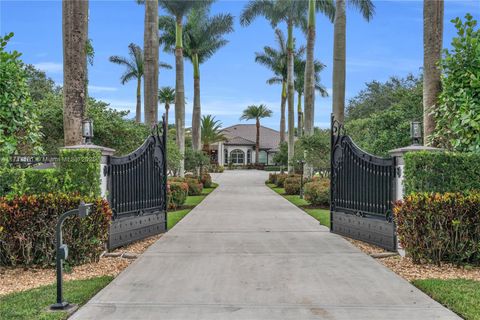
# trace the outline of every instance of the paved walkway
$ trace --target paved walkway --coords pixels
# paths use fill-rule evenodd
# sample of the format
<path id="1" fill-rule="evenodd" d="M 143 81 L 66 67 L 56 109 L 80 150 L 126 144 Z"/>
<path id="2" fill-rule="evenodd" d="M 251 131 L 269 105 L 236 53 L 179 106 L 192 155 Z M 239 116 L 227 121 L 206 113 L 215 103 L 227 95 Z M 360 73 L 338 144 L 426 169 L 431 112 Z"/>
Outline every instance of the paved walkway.
<path id="1" fill-rule="evenodd" d="M 399 319 L 403 320 L 460 319 L 373 259 L 361 252 L 341 237 L 330 233 L 316 221 L 265 186 L 266 173 L 258 171 L 227 171 L 216 178 L 220 186 L 176 226 L 151 247 L 136 261 L 74 315 L 72 319 L 195 319 L 200 320 L 269 319 Z"/>

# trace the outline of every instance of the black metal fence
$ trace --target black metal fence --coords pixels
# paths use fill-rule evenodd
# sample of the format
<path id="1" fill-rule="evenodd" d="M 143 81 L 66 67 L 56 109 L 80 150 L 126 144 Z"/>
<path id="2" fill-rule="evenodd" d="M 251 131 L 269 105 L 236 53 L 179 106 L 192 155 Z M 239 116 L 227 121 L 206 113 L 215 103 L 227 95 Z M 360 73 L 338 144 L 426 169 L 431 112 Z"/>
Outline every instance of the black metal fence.
<path id="1" fill-rule="evenodd" d="M 107 165 L 104 172 L 108 178 L 108 199 L 114 214 L 110 230 L 109 249 L 124 245 L 133 241 L 166 231 L 167 227 L 166 211 L 167 207 L 167 192 L 166 131 L 165 121 L 161 131 L 157 125 L 151 136 L 147 138 L 141 147 L 126 156 L 120 157 L 110 156 L 107 160 Z"/>
<path id="2" fill-rule="evenodd" d="M 365 152 L 358 147 L 346 133 L 344 126 L 332 118 L 331 142 L 331 231 L 337 233 L 375 244 L 392 251 L 396 249 L 395 227 L 393 221 L 392 210 L 394 191 L 395 165 L 393 158 L 381 158 Z"/>

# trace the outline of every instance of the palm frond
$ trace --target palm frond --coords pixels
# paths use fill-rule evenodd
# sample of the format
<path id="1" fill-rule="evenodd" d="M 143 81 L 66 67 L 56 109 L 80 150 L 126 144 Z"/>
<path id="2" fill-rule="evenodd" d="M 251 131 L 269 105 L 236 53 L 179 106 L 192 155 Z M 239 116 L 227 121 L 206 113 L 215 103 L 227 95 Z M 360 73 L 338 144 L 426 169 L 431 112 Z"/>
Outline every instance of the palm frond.
<path id="1" fill-rule="evenodd" d="M 375 13 L 375 7 L 374 3 L 370 0 L 349 0 L 348 3 L 359 10 L 360 12 L 367 21 L 370 21 Z"/>

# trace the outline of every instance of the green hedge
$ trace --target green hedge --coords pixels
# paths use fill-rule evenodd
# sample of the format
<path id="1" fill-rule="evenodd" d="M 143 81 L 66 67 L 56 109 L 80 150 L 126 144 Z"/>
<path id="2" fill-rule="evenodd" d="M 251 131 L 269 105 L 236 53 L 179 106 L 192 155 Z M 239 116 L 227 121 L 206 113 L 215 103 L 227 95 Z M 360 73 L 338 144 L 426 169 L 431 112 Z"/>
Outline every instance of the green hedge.
<path id="1" fill-rule="evenodd" d="M 63 191 L 67 193 L 73 192 L 88 196 L 100 196 L 100 166 L 101 152 L 98 150 L 80 149 L 80 150 L 61 149 L 58 169 L 59 173 L 63 180 Z"/>
<path id="2" fill-rule="evenodd" d="M 57 170 L 53 169 L 43 169 L 39 170 L 30 168 L 24 169 L 17 169 L 5 168 L 0 171 L 0 195 L 12 195 L 33 194 L 46 193 L 61 189 L 61 180 Z"/>
<path id="3" fill-rule="evenodd" d="M 88 217 L 81 219 L 77 217 L 70 218 L 65 221 L 63 229 L 63 238 L 69 249 L 68 264 L 75 265 L 98 260 L 101 253 L 104 249 L 108 234 L 108 228 L 112 213 L 107 201 L 100 198 L 90 197 L 83 197 L 79 195 L 70 195 L 58 193 L 38 195 L 23 196 L 15 196 L 7 198 L 0 198 L 0 264 L 7 266 L 21 265 L 26 266 L 36 265 L 45 267 L 55 265 L 55 227 L 60 215 L 69 210 L 77 208 L 81 200 L 94 204 L 92 212 Z"/>
<path id="4" fill-rule="evenodd" d="M 425 152 L 411 152 L 406 154 L 404 158 L 405 162 L 404 175 L 405 194 L 410 194 L 414 192 L 463 192 L 473 190 L 480 190 L 480 154 L 466 153 L 438 152 Z"/>
<path id="5" fill-rule="evenodd" d="M 101 155 L 98 150 L 87 150 L 62 150 L 56 168 L 46 169 L 42 169 L 28 168 L 24 169 L 14 168 L 6 168 L 0 169 L 0 196 L 28 195 L 57 192 L 70 193 L 76 193 L 86 196 L 100 196 L 100 159 Z"/>
<path id="6" fill-rule="evenodd" d="M 465 194 L 459 193 L 420 193 L 408 195 L 401 201 L 396 202 L 394 211 L 399 239 L 402 245 L 415 263 L 432 262 L 439 264 L 443 262 L 449 262 L 457 264 L 480 264 L 480 192 L 476 191 Z"/>

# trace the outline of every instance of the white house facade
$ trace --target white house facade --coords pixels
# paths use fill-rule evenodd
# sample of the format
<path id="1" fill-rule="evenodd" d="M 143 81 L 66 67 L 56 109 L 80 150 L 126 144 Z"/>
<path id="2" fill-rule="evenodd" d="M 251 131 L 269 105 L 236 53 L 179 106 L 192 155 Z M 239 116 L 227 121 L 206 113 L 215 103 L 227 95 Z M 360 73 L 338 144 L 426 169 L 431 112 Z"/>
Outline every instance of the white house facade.
<path id="1" fill-rule="evenodd" d="M 221 130 L 226 140 L 212 145 L 212 160 L 220 165 L 227 165 L 231 163 L 233 165 L 246 165 L 255 163 L 255 156 L 256 124 L 238 124 Z M 279 151 L 280 139 L 280 133 L 273 129 L 262 126 L 260 128 L 260 142 L 259 163 L 267 165 L 274 165 L 273 156 Z"/>

